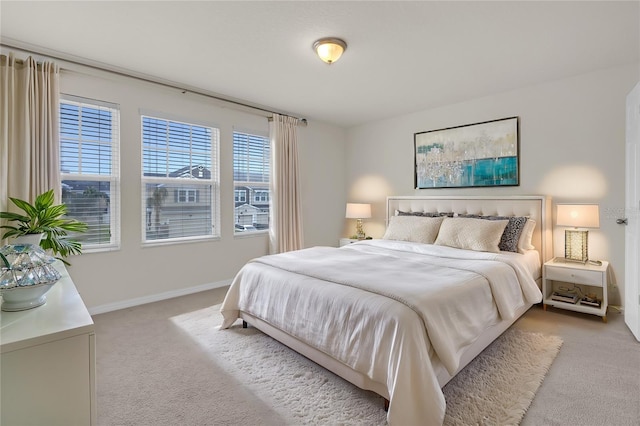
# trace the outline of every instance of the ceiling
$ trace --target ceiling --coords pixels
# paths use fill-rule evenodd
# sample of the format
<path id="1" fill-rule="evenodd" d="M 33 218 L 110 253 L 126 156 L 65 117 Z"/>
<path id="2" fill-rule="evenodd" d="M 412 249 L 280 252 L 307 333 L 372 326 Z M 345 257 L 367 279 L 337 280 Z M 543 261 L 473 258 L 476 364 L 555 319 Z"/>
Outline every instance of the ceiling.
<path id="1" fill-rule="evenodd" d="M 257 1 L 182 1 L 40 2 L 3 0 L 0 4 L 0 35 L 7 46 L 16 41 L 103 63 L 237 99 L 312 120 L 348 127 L 549 81 L 640 61 L 640 2 L 588 1 L 549 2 L 421 1 L 335 1 Z M 341 59 L 330 66 L 318 60 L 311 47 L 316 39 L 331 36 L 343 38 L 349 45 Z"/>

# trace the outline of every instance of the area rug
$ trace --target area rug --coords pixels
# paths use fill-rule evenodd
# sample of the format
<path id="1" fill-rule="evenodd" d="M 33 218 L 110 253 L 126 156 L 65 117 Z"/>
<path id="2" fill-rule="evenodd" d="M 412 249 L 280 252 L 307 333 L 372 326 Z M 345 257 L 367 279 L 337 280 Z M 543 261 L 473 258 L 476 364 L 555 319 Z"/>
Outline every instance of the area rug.
<path id="1" fill-rule="evenodd" d="M 243 329 L 239 321 L 227 331 L 217 329 L 222 319 L 216 306 L 171 318 L 172 322 L 195 340 L 220 365 L 259 398 L 274 409 L 291 425 L 386 425 L 386 418 L 382 398 L 375 393 L 359 389 L 252 327 Z M 445 425 L 517 425 L 522 419 L 545 375 L 559 351 L 562 342 L 559 337 L 510 329 L 493 343 L 443 388 L 447 404 Z"/>
<path id="2" fill-rule="evenodd" d="M 443 388 L 447 404 L 444 425 L 518 425 L 532 401 L 547 372 L 557 355 L 562 344 L 562 340 L 556 336 L 513 329 L 509 329 L 488 347 Z"/>

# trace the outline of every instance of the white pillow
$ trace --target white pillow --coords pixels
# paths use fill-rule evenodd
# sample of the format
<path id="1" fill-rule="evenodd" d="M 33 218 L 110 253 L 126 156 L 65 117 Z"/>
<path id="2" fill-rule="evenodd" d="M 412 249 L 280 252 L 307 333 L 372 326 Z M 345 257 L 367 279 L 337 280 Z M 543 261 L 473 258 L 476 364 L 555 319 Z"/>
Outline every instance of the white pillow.
<path id="1" fill-rule="evenodd" d="M 499 252 L 499 245 L 503 232 L 509 221 L 507 220 L 488 220 L 472 218 L 445 218 L 441 225 L 435 244 L 476 251 Z"/>
<path id="2" fill-rule="evenodd" d="M 528 218 L 526 222 L 518 242 L 518 253 L 524 253 L 528 250 L 532 250 L 536 248 L 532 244 L 532 235 L 536 225 L 536 221 L 530 218 Z"/>
<path id="3" fill-rule="evenodd" d="M 438 231 L 443 220 L 442 217 L 403 216 L 402 216 L 391 216 L 389 224 L 385 233 L 382 239 L 416 242 L 427 244 L 433 244 L 438 234 Z"/>

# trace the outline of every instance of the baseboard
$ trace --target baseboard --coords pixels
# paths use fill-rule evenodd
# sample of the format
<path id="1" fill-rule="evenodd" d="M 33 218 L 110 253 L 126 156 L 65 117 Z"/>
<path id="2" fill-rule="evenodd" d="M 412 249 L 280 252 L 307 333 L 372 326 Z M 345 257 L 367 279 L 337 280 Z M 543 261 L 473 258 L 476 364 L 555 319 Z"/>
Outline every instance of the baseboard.
<path id="1" fill-rule="evenodd" d="M 227 286 L 231 285 L 232 279 L 204 284 L 197 286 L 182 289 L 174 290 L 162 293 L 106 304 L 88 308 L 88 310 L 91 315 L 95 315 L 132 307 L 164 300 L 191 294 L 216 288 Z"/>

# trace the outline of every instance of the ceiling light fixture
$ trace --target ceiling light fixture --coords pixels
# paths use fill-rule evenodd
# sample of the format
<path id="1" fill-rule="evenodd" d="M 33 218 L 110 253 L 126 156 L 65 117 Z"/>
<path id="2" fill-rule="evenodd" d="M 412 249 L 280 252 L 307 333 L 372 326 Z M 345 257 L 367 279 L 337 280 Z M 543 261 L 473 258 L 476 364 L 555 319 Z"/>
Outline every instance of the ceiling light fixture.
<path id="1" fill-rule="evenodd" d="M 313 48 L 321 60 L 328 64 L 330 64 L 338 60 L 346 49 L 347 45 L 346 42 L 338 38 L 323 38 L 314 42 Z"/>

